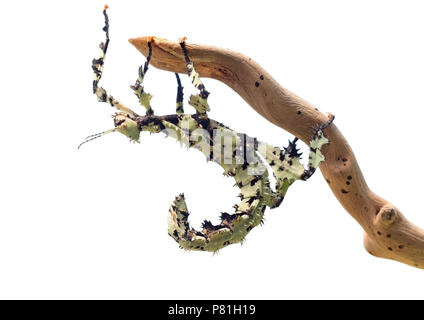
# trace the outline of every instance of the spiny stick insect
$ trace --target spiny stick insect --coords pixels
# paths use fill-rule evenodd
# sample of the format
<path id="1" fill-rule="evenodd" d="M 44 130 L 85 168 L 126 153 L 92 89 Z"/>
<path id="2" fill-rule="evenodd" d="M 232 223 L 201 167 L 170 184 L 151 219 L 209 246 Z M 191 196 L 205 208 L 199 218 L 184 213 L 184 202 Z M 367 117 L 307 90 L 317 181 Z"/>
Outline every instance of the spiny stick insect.
<path id="1" fill-rule="evenodd" d="M 311 177 L 324 158 L 320 148 L 329 142 L 322 131 L 334 120 L 334 116 L 329 116 L 329 120 L 315 130 L 310 141 L 309 161 L 305 169 L 299 160 L 301 155 L 296 146 L 297 138 L 290 142 L 288 146 L 282 149 L 267 144 L 256 139 L 232 130 L 228 127 L 208 117 L 207 113 L 210 109 L 207 100 L 209 94 L 195 69 L 194 64 L 190 59 L 185 44 L 185 38 L 180 39 L 180 45 L 185 59 L 187 72 L 195 88 L 199 89 L 199 94 L 191 95 L 188 103 L 196 110 L 195 114 L 184 114 L 183 99 L 183 90 L 178 74 L 176 73 L 178 86 L 177 93 L 176 114 L 159 116 L 155 115 L 150 103 L 152 96 L 145 92 L 142 84 L 152 56 L 152 44 L 154 37 L 150 38 L 148 42 L 149 51 L 145 64 L 138 69 L 138 78 L 132 88 L 140 103 L 147 111 L 143 117 L 128 108 L 108 94 L 104 88 L 98 86 L 103 70 L 105 56 L 109 45 L 109 21 L 105 6 L 104 10 L 106 42 L 100 44 L 101 52 L 100 57 L 91 63 L 94 72 L 93 91 L 100 102 L 106 102 L 119 111 L 113 115 L 115 128 L 87 137 L 80 145 L 109 133 L 118 131 L 133 141 L 138 142 L 142 131 L 153 133 L 161 132 L 178 140 L 182 144 L 199 150 L 210 160 L 220 165 L 224 170 L 224 175 L 234 177 L 236 187 L 240 188 L 240 203 L 234 205 L 235 212 L 231 214 L 225 212 L 221 213 L 221 223 L 217 225 L 205 220 L 200 231 L 191 227 L 188 220 L 189 214 L 183 194 L 178 195 L 171 204 L 168 217 L 168 234 L 179 243 L 180 247 L 189 250 L 197 250 L 215 252 L 226 246 L 243 241 L 247 233 L 262 222 L 266 207 L 274 208 L 280 205 L 290 185 L 297 180 L 306 180 Z M 271 188 L 268 173 L 264 160 L 271 168 L 275 178 L 275 192 Z"/>

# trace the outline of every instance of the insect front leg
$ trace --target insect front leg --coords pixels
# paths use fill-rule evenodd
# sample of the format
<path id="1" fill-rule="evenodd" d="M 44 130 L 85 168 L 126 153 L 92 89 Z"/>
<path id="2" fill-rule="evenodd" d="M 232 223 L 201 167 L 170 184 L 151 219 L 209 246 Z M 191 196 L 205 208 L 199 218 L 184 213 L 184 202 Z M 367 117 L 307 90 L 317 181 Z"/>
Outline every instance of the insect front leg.
<path id="1" fill-rule="evenodd" d="M 101 53 L 98 59 L 93 59 L 92 64 L 92 68 L 94 72 L 93 88 L 93 92 L 97 97 L 99 102 L 104 102 L 108 103 L 120 111 L 132 116 L 138 116 L 135 112 L 125 106 L 110 95 L 107 92 L 104 88 L 97 86 L 102 76 L 105 57 L 106 55 L 110 39 L 109 36 L 109 19 L 106 11 L 108 8 L 107 4 L 104 8 L 103 12 L 105 19 L 105 26 L 102 28 L 106 35 L 106 41 L 100 44 Z"/>
<path id="2" fill-rule="evenodd" d="M 196 88 L 201 92 L 196 95 L 191 95 L 189 100 L 189 104 L 195 108 L 198 114 L 206 116 L 206 112 L 210 110 L 207 100 L 209 93 L 206 89 L 200 78 L 199 74 L 195 70 L 193 62 L 189 58 L 185 44 L 186 37 L 180 39 L 180 43 L 186 63 L 186 69 L 191 81 Z"/>
<path id="3" fill-rule="evenodd" d="M 133 86 L 130 86 L 139 100 L 139 102 L 146 110 L 146 115 L 149 116 L 153 115 L 154 113 L 151 107 L 150 101 L 152 97 L 152 95 L 144 91 L 144 86 L 142 85 L 146 72 L 147 72 L 152 55 L 152 43 L 155 37 L 150 37 L 149 41 L 147 42 L 149 51 L 145 64 L 139 67 L 138 74 L 138 78 Z"/>
<path id="4" fill-rule="evenodd" d="M 93 92 L 97 97 L 99 101 L 108 103 L 120 111 L 116 113 L 113 116 L 115 127 L 105 131 L 88 136 L 78 147 L 79 148 L 84 144 L 88 142 L 101 137 L 107 134 L 115 132 L 119 132 L 127 136 L 131 140 L 135 142 L 139 142 L 140 131 L 136 119 L 139 116 L 133 111 L 125 106 L 108 94 L 106 90 L 98 85 L 103 73 L 104 62 L 110 39 L 109 38 L 109 19 L 106 11 L 109 7 L 106 5 L 103 10 L 103 14 L 105 18 L 105 25 L 103 29 L 106 35 L 106 41 L 100 44 L 101 53 L 98 59 L 93 59 L 92 64 L 92 68 L 94 72 L 93 88 Z"/>

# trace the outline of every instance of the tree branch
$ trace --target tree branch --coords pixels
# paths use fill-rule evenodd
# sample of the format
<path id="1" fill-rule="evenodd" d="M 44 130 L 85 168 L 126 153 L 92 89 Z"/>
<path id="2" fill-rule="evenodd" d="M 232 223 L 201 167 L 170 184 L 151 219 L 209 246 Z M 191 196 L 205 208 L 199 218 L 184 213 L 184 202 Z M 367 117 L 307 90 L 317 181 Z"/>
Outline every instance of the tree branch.
<path id="1" fill-rule="evenodd" d="M 326 130 L 326 134 L 332 143 L 325 146 L 323 152 L 326 158 L 320 168 L 329 186 L 338 200 L 365 230 L 364 244 L 367 251 L 374 256 L 396 260 L 420 268 L 424 268 L 424 230 L 417 227 L 408 221 L 395 206 L 371 191 L 368 187 L 351 148 L 344 137 L 335 125 L 331 124 Z M 273 123 L 293 134 L 308 144 L 314 128 L 326 121 L 327 117 L 316 108 L 307 102 L 281 86 L 262 68 L 251 59 L 241 54 L 225 49 L 210 46 L 185 43 L 190 56 L 196 65 L 196 69 L 202 77 L 210 77 L 223 82 L 234 90 L 253 108 L 261 115 Z M 151 64 L 158 68 L 174 72 L 185 73 L 185 63 L 179 43 L 159 38 L 154 38 Z M 146 57 L 148 49 L 147 43 L 149 36 L 128 40 Z"/>

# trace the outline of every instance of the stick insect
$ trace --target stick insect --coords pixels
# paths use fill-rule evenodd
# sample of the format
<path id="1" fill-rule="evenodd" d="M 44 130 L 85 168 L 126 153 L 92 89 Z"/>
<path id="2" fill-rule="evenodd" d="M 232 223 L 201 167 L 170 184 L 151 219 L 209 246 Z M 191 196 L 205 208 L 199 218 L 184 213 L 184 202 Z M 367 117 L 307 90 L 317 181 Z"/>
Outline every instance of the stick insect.
<path id="1" fill-rule="evenodd" d="M 207 101 L 209 94 L 196 70 L 185 45 L 185 37 L 179 40 L 185 61 L 188 76 L 199 93 L 191 95 L 188 102 L 195 110 L 194 114 L 184 113 L 183 96 L 183 88 L 178 74 L 176 72 L 177 86 L 176 114 L 156 116 L 150 102 L 153 96 L 144 91 L 143 80 L 148 69 L 152 54 L 153 36 L 148 41 L 148 54 L 144 65 L 139 67 L 137 80 L 131 88 L 146 111 L 144 115 L 139 115 L 108 94 L 99 84 L 103 72 L 104 62 L 109 43 L 109 19 L 105 8 L 103 12 L 105 19 L 105 25 L 103 29 L 106 35 L 106 41 L 100 44 L 101 53 L 99 58 L 92 61 L 92 68 L 94 72 L 93 91 L 100 102 L 106 102 L 118 110 L 113 116 L 114 128 L 94 135 L 88 136 L 80 145 L 112 132 L 119 132 L 135 142 L 139 142 L 141 132 L 164 133 L 190 148 L 195 148 L 204 154 L 207 159 L 220 165 L 224 170 L 224 174 L 235 179 L 235 184 L 240 190 L 240 202 L 234 206 L 234 213 L 221 213 L 220 224 L 215 225 L 205 219 L 202 225 L 202 230 L 196 230 L 190 226 L 188 208 L 183 194 L 178 195 L 170 206 L 168 217 L 168 233 L 183 249 L 215 252 L 231 244 L 242 242 L 250 230 L 262 223 L 266 207 L 275 208 L 281 204 L 290 185 L 297 180 L 306 180 L 311 177 L 321 162 L 325 159 L 321 151 L 322 146 L 329 142 L 322 131 L 335 119 L 330 115 L 328 121 L 315 129 L 310 141 L 309 160 L 306 169 L 300 162 L 301 155 L 297 147 L 298 138 L 294 138 L 285 148 L 275 147 L 244 134 L 236 132 L 225 125 L 208 117 L 209 106 Z M 265 163 L 270 167 L 275 178 L 275 191 L 271 188 L 268 169 Z"/>

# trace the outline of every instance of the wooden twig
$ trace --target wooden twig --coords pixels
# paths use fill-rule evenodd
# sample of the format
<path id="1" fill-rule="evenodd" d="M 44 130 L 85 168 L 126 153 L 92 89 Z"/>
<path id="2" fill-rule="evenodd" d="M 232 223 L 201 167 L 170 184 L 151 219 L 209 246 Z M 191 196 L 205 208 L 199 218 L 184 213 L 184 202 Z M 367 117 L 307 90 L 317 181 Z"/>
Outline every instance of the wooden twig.
<path id="1" fill-rule="evenodd" d="M 326 158 L 325 162 L 320 166 L 321 171 L 333 193 L 346 210 L 355 218 L 365 231 L 364 244 L 367 251 L 374 256 L 396 260 L 420 268 L 424 268 L 424 230 L 417 227 L 408 221 L 395 206 L 371 191 L 368 187 L 351 148 L 335 124 L 331 124 L 326 130 L 326 134 L 332 143 L 325 146 L 323 152 Z M 209 46 L 186 43 L 186 47 L 201 76 L 213 78 L 223 82 L 234 90 L 253 108 L 261 115 L 276 125 L 288 131 L 308 144 L 314 128 L 328 120 L 327 116 L 309 103 L 279 85 L 267 72 L 251 59 L 241 54 L 225 49 Z M 150 64 L 158 68 L 179 73 L 185 73 L 185 62 L 179 43 L 155 37 L 153 43 L 153 56 Z M 147 42 L 150 37 L 142 37 L 129 40 L 140 52 L 146 56 L 148 52 Z"/>

